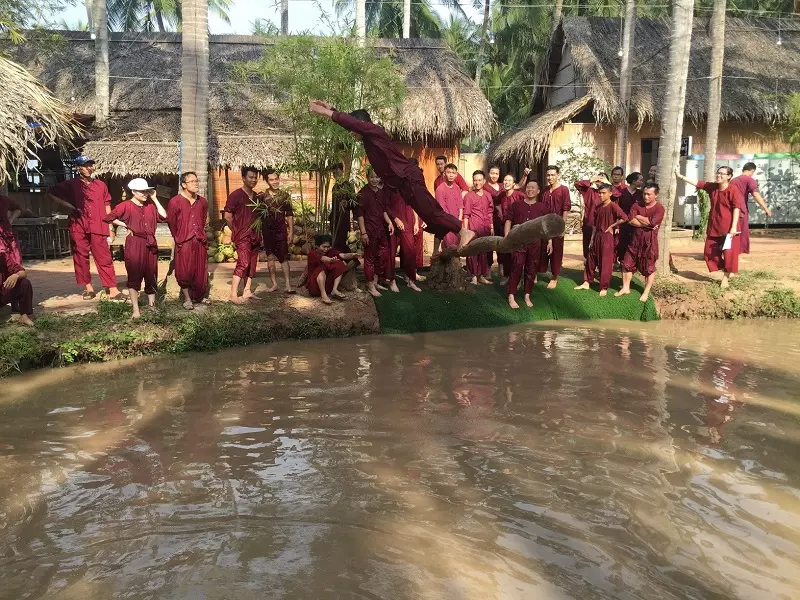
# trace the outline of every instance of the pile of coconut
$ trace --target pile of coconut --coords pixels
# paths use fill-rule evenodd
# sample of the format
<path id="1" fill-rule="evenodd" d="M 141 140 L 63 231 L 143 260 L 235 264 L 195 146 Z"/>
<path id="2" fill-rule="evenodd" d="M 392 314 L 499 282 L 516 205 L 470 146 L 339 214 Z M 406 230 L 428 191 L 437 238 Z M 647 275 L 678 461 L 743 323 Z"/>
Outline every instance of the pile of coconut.
<path id="1" fill-rule="evenodd" d="M 209 238 L 208 253 L 209 260 L 216 263 L 233 262 L 237 260 L 238 256 L 235 246 L 232 242 L 231 231 L 229 227 L 225 225 L 222 230 L 216 233 L 216 235 Z"/>

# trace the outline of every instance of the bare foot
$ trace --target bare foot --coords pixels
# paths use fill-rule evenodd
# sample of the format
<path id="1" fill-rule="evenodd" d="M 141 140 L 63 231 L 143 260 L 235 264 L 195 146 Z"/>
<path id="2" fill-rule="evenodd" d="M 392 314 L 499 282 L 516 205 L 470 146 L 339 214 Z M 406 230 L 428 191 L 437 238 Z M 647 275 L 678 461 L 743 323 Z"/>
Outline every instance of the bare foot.
<path id="1" fill-rule="evenodd" d="M 377 283 L 376 282 L 375 287 L 377 290 L 386 291 L 388 288 Z"/>
<path id="2" fill-rule="evenodd" d="M 603 297 L 607 295 L 608 291 L 607 289 L 602 289 L 604 290 L 600 290 L 599 295 L 599 296 Z"/>
<path id="3" fill-rule="evenodd" d="M 399 289 L 396 282 L 394 280 L 390 282 L 389 288 L 392 292 L 399 293 Z"/>
<path id="4" fill-rule="evenodd" d="M 524 298 L 525 304 L 530 308 L 532 308 L 534 305 L 530 297 L 530 295 L 526 294 Z"/>
<path id="5" fill-rule="evenodd" d="M 474 277 L 468 282 L 473 285 L 477 285 L 478 284 L 478 280 L 477 277 Z"/>
<path id="6" fill-rule="evenodd" d="M 17 320 L 19 323 L 23 325 L 28 327 L 32 327 L 34 326 L 34 322 L 33 321 L 28 315 L 24 314 L 19 314 Z"/>
<path id="7" fill-rule="evenodd" d="M 649 297 L 649 291 L 647 291 L 643 293 L 640 298 L 640 302 L 647 302 L 647 301 Z"/>
<path id="8" fill-rule="evenodd" d="M 368 287 L 368 292 L 374 297 L 381 297 L 381 293 L 373 286 L 369 286 L 371 287 Z"/>
<path id="9" fill-rule="evenodd" d="M 331 305 L 332 304 L 332 300 L 329 297 L 325 296 L 321 298 L 322 302 L 327 305 Z"/>
<path id="10" fill-rule="evenodd" d="M 553 279 L 548 283 L 547 288 L 548 289 L 555 289 L 557 286 L 558 279 Z"/>
<path id="11" fill-rule="evenodd" d="M 492 284 L 492 281 L 485 277 L 481 277 L 480 276 L 479 281 L 481 284 L 490 285 Z"/>
<path id="12" fill-rule="evenodd" d="M 340 300 L 344 300 L 346 298 L 345 295 L 338 291 L 333 291 L 330 296 L 330 297 L 335 298 Z"/>
<path id="13" fill-rule="evenodd" d="M 140 312 L 132 315 L 132 319 L 138 320 L 141 316 Z"/>
<path id="14" fill-rule="evenodd" d="M 590 285 L 588 282 L 584 282 L 584 283 L 578 286 L 574 287 L 574 290 L 588 290 L 590 289 Z"/>
<path id="15" fill-rule="evenodd" d="M 729 287 L 729 277 L 724 275 L 720 283 L 720 288 L 725 289 Z"/>
<path id="16" fill-rule="evenodd" d="M 416 278 L 417 282 L 422 282 L 426 281 L 426 277 L 422 275 L 418 274 L 416 274 Z"/>
<path id="17" fill-rule="evenodd" d="M 231 302 L 235 304 L 243 304 L 246 302 L 246 298 L 241 296 L 232 296 L 230 299 Z"/>
<path id="18" fill-rule="evenodd" d="M 410 280 L 406 283 L 408 283 L 409 290 L 410 289 L 417 292 L 421 292 L 423 290 L 417 286 L 413 280 Z"/>
<path id="19" fill-rule="evenodd" d="M 459 234 L 459 239 L 458 250 L 460 251 L 470 243 L 476 236 L 476 232 L 472 231 L 468 229 L 462 228 Z"/>
<path id="20" fill-rule="evenodd" d="M 508 301 L 510 308 L 515 309 L 519 309 L 519 306 L 515 299 L 513 295 L 509 295 L 508 300 Z"/>
<path id="21" fill-rule="evenodd" d="M 242 296 L 245 300 L 260 300 L 261 298 L 254 293 L 249 291 L 248 292 L 244 292 Z"/>
<path id="22" fill-rule="evenodd" d="M 614 294 L 616 298 L 617 297 L 630 294 L 630 289 L 622 288 Z"/>
<path id="23" fill-rule="evenodd" d="M 508 281 L 508 279 L 506 276 L 499 281 L 499 285 L 502 286 L 503 286 L 507 285 Z"/>
<path id="24" fill-rule="evenodd" d="M 278 289 L 278 285 L 277 283 L 273 283 L 270 287 L 264 290 L 266 293 L 270 293 L 275 291 Z"/>

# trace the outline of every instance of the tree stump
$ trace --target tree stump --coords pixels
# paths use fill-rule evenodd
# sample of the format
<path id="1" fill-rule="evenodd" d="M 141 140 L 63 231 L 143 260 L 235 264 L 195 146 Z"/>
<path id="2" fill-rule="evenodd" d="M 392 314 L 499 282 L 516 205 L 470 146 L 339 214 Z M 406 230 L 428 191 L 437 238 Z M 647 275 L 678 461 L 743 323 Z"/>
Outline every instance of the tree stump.
<path id="1" fill-rule="evenodd" d="M 506 238 L 495 236 L 487 236 L 476 239 L 460 251 L 455 247 L 451 246 L 432 259 L 430 274 L 428 278 L 429 287 L 436 291 L 444 291 L 463 290 L 466 286 L 467 278 L 463 275 L 460 258 L 489 252 L 510 253 L 536 240 L 551 239 L 564 233 L 565 229 L 565 223 L 562 217 L 553 213 L 513 227 Z"/>

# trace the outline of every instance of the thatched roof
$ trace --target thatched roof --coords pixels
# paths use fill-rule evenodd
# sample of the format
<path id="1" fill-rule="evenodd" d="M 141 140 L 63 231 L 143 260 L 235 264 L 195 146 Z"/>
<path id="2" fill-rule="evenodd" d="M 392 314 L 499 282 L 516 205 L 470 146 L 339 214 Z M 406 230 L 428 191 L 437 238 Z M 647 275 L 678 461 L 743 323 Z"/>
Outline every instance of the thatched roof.
<path id="1" fill-rule="evenodd" d="M 105 130 L 89 130 L 93 141 L 143 141 L 178 142 L 180 131 L 180 90 L 181 52 L 180 33 L 113 33 L 109 45 L 111 118 Z M 408 89 L 402 106 L 391 125 L 395 134 L 407 140 L 430 138 L 455 139 L 469 135 L 488 138 L 495 124 L 490 104 L 464 70 L 457 56 L 440 40 L 400 39 L 372 40 L 377 50 L 388 54 L 399 65 Z M 274 105 L 256 101 L 251 86 L 233 82 L 232 64 L 256 59 L 269 50 L 270 41 L 256 36 L 210 35 L 210 153 L 212 164 L 237 166 L 277 160 L 261 152 L 284 154 L 289 150 L 290 139 L 278 140 L 289 133 L 289 124 Z M 94 43 L 86 32 L 59 31 L 62 40 L 49 53 L 43 53 L 40 45 L 29 43 L 15 50 L 18 60 L 23 63 L 78 114 L 92 115 L 94 111 Z M 142 155 L 141 160 L 130 159 L 141 172 L 159 166 Z M 109 146 L 109 159 L 119 168 L 128 168 L 123 154 L 114 154 Z M 97 163 L 104 171 L 107 165 L 104 161 Z M 34 41 L 37 34 L 33 32 L 28 37 Z"/>
<path id="2" fill-rule="evenodd" d="M 7 181 L 12 175 L 24 167 L 28 159 L 35 158 L 36 149 L 46 146 L 69 142 L 78 130 L 66 105 L 55 98 L 29 73 L 19 65 L 0 56 L 0 144 L 0 183 Z"/>
<path id="3" fill-rule="evenodd" d="M 573 118 L 587 106 L 591 106 L 596 120 L 600 122 L 612 122 L 618 106 L 620 19 L 596 17 L 566 18 L 554 37 L 554 45 L 546 55 L 551 63 L 542 87 L 545 91 L 545 104 L 549 106 L 548 96 L 552 97 L 554 80 L 559 69 L 553 65 L 569 50 L 575 70 L 576 86 L 586 90 L 585 96 L 539 113 L 494 140 L 488 152 L 489 160 L 505 160 L 513 158 L 535 162 L 547 151 L 553 131 Z M 777 45 L 779 24 L 777 19 L 745 19 L 727 18 L 721 118 L 725 120 L 765 122 L 771 124 L 786 118 L 783 96 L 800 90 L 800 19 L 780 21 L 781 45 Z M 670 21 L 666 19 L 640 19 L 636 23 L 631 111 L 637 126 L 648 120 L 657 121 L 662 108 L 668 68 Z M 686 118 L 701 123 L 706 114 L 711 44 L 707 29 L 708 19 L 695 18 L 686 99 Z"/>
<path id="4" fill-rule="evenodd" d="M 776 85 L 778 95 L 800 90 L 800 20 L 796 19 L 750 19 L 728 18 L 726 23 L 723 93 L 721 119 L 772 123 L 785 118 L 784 109 L 776 97 Z M 602 120 L 609 120 L 617 112 L 620 59 L 618 55 L 621 19 L 578 17 L 563 20 L 564 42 L 569 46 L 578 76 L 593 100 L 595 115 Z M 667 19 L 640 19 L 636 23 L 631 107 L 639 125 L 646 120 L 656 120 L 662 109 L 666 81 L 671 22 Z M 707 113 L 708 76 L 710 71 L 711 41 L 708 31 L 708 19 L 695 18 L 694 22 L 686 99 L 686 117 L 696 121 L 702 121 Z M 777 45 L 779 27 L 783 44 Z"/>

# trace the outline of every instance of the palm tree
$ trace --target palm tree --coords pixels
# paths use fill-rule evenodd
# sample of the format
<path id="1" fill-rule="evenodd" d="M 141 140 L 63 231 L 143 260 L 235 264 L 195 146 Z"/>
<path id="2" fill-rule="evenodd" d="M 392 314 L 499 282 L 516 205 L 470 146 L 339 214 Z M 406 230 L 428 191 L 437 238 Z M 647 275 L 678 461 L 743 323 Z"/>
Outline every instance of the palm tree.
<path id="1" fill-rule="evenodd" d="M 676 191 L 676 180 L 674 173 L 679 163 L 679 156 L 684 116 L 685 102 L 692 33 L 694 0 L 674 0 L 667 81 L 671 83 L 666 87 L 661 118 L 661 131 L 658 158 L 658 170 L 661 188 L 660 199 L 665 208 L 665 218 L 659 230 L 659 246 L 660 252 L 658 266 L 659 277 L 669 275 L 669 259 L 671 233 Z"/>
<path id="2" fill-rule="evenodd" d="M 486 57 L 487 47 L 489 40 L 490 10 L 490 0 L 484 0 L 483 7 L 484 10 L 483 17 L 479 50 L 475 70 L 475 81 L 477 86 L 480 87 L 481 73 Z"/>
<path id="3" fill-rule="evenodd" d="M 371 36 L 394 38 L 402 37 L 403 31 L 403 16 L 404 0 L 389 0 L 381 2 L 370 2 L 366 4 L 365 17 L 367 34 Z M 436 12 L 426 0 L 412 2 L 411 11 L 410 37 L 418 37 L 441 38 L 442 21 Z M 354 14 L 355 0 L 335 0 L 336 11 L 339 16 Z M 458 4 L 453 0 L 453 6 Z"/>
<path id="4" fill-rule="evenodd" d="M 477 26 L 470 20 L 451 13 L 447 22 L 443 27 L 441 31 L 441 37 L 448 47 L 457 55 L 461 58 L 468 72 L 475 72 L 479 40 Z"/>
<path id="5" fill-rule="evenodd" d="M 281 0 L 281 35 L 288 35 L 289 31 L 289 15 L 288 0 Z"/>
<path id="6" fill-rule="evenodd" d="M 168 31 L 180 28 L 183 17 L 182 0 L 107 0 L 109 28 L 116 31 Z M 208 9 L 216 14 L 226 23 L 230 23 L 228 12 L 231 7 L 231 0 L 208 0 Z"/>
<path id="7" fill-rule="evenodd" d="M 108 35 L 107 6 L 105 0 L 95 0 L 92 12 L 94 19 L 95 45 L 95 123 L 102 126 L 110 114 L 109 69 L 109 56 Z"/>
<path id="8" fill-rule="evenodd" d="M 704 181 L 713 181 L 716 168 L 715 159 L 718 140 L 722 84 L 722 77 L 724 57 L 726 5 L 726 0 L 714 0 L 714 11 L 710 22 L 712 47 L 709 83 L 707 125 L 706 126 L 704 176 Z"/>
<path id="9" fill-rule="evenodd" d="M 182 171 L 196 171 L 200 184 L 200 194 L 207 196 L 208 154 L 209 83 L 208 5 L 206 0 L 183 0 L 182 57 L 181 86 L 182 95 L 181 110 L 181 145 Z"/>
<path id="10" fill-rule="evenodd" d="M 625 18 L 620 73 L 620 83 L 619 114 L 616 135 L 616 152 L 615 163 L 625 168 L 627 161 L 628 129 L 630 116 L 630 104 L 632 69 L 631 54 L 634 44 L 636 17 L 636 0 L 626 0 Z"/>

